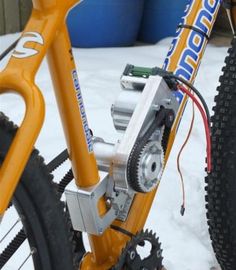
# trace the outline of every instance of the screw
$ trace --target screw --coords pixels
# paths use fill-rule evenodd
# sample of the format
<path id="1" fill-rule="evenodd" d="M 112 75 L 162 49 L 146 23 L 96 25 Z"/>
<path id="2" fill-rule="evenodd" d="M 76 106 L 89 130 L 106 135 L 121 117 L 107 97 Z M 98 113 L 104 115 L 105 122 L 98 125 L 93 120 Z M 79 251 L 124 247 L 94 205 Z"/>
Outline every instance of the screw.
<path id="1" fill-rule="evenodd" d="M 160 108 L 161 107 L 157 104 L 153 104 L 152 107 L 153 110 L 158 111 Z"/>
<path id="2" fill-rule="evenodd" d="M 111 208 L 112 204 L 112 199 L 111 198 L 107 198 L 106 201 L 106 206 L 109 208 Z"/>
<path id="3" fill-rule="evenodd" d="M 169 110 L 165 120 L 165 124 L 167 127 L 171 127 L 174 121 L 175 117 L 174 111 L 173 110 Z"/>
<path id="4" fill-rule="evenodd" d="M 172 103 L 171 99 L 167 99 L 166 102 L 166 104 L 171 105 Z"/>
<path id="5" fill-rule="evenodd" d="M 123 210 L 124 206 L 125 205 L 120 205 L 119 208 L 119 210 Z"/>
<path id="6" fill-rule="evenodd" d="M 129 255 L 131 260 L 134 260 L 136 256 L 136 252 L 133 250 L 129 252 L 131 253 Z"/>
<path id="7" fill-rule="evenodd" d="M 157 256 L 159 259 L 162 255 L 162 250 L 158 250 L 157 255 Z"/>

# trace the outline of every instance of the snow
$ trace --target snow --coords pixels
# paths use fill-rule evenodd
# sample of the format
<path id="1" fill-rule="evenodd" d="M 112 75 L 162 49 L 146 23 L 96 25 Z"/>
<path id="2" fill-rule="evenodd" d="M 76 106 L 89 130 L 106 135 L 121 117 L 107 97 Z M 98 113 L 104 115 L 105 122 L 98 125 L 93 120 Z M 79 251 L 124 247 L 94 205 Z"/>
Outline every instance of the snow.
<path id="1" fill-rule="evenodd" d="M 197 113 L 193 132 L 190 141 L 185 150 L 181 160 L 181 165 L 185 182 L 187 207 L 185 217 L 180 216 L 180 209 L 182 197 L 179 178 L 176 167 L 176 158 L 178 151 L 186 136 L 191 119 L 191 105 L 188 105 L 180 127 L 175 143 L 147 222 L 146 227 L 156 231 L 162 243 L 165 267 L 169 270 L 209 270 L 217 265 L 210 243 L 205 214 L 204 188 L 205 166 L 205 138 L 203 125 L 199 114 Z M 74 54 L 79 72 L 79 76 L 84 100 L 86 105 L 87 114 L 90 125 L 96 136 L 102 137 L 109 142 L 116 142 L 118 135 L 113 126 L 110 114 L 110 108 L 120 91 L 119 78 L 126 64 L 129 63 L 140 66 L 161 66 L 167 52 L 171 39 L 166 39 L 155 45 L 138 45 L 134 47 L 122 48 L 90 49 L 74 49 Z M 48 162 L 58 153 L 66 147 L 56 105 L 46 61 L 44 61 L 38 73 L 36 80 L 45 98 L 47 111 L 44 126 L 37 142 L 36 146 Z M 228 39 L 217 38 L 208 46 L 195 85 L 202 93 L 209 107 L 212 108 L 215 92 L 229 41 Z M 24 106 L 19 98 L 13 95 L 0 96 L 0 109 L 18 124 L 22 120 Z M 17 34 L 0 37 L 0 51 L 7 47 L 11 42 L 17 38 Z M 4 68 L 7 59 L 0 64 L 0 68 Z M 10 267 L 5 270 L 15 269 Z M 29 265 L 24 269 L 30 269 Z"/>

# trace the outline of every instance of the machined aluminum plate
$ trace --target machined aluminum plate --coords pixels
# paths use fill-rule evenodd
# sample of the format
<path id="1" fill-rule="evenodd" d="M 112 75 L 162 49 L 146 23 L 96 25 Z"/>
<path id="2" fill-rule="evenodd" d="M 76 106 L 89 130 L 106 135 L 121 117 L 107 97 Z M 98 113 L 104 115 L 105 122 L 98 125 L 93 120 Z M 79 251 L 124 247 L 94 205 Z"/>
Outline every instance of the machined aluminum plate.
<path id="1" fill-rule="evenodd" d="M 101 197 L 105 195 L 107 188 L 109 178 L 107 175 L 103 180 L 96 185 L 90 188 L 78 188 L 73 180 L 67 187 L 65 191 L 66 198 L 70 215 L 72 222 L 73 228 L 78 231 L 82 231 L 91 234 L 98 235 L 102 234 L 105 230 L 115 219 L 117 215 L 116 211 L 112 206 L 102 217 L 99 213 L 98 208 L 98 203 Z"/>
<path id="2" fill-rule="evenodd" d="M 141 136 L 147 129 L 154 119 L 156 114 L 156 111 L 163 107 L 167 109 L 172 109 L 177 115 L 179 104 L 174 96 L 172 91 L 169 88 L 164 79 L 159 76 L 150 76 L 141 95 L 140 100 L 135 109 L 123 137 L 120 142 L 118 142 L 115 155 L 113 159 L 112 165 L 111 176 L 113 177 L 115 184 L 115 190 L 122 190 L 128 192 L 129 186 L 127 180 L 127 167 L 129 156 L 139 136 Z"/>
<path id="3" fill-rule="evenodd" d="M 115 192 L 113 186 L 114 188 L 114 183 L 107 173 L 102 173 L 100 172 L 102 180 L 96 185 L 92 187 L 88 188 L 78 188 L 75 183 L 75 181 L 73 181 L 66 187 L 65 194 L 68 207 L 72 223 L 74 230 L 85 232 L 95 235 L 101 235 L 112 223 L 116 219 L 124 221 L 126 220 L 133 198 L 133 194 L 129 194 L 122 192 Z M 98 206 L 99 201 L 101 197 L 106 197 L 110 204 L 106 213 L 102 217 L 99 213 Z"/>

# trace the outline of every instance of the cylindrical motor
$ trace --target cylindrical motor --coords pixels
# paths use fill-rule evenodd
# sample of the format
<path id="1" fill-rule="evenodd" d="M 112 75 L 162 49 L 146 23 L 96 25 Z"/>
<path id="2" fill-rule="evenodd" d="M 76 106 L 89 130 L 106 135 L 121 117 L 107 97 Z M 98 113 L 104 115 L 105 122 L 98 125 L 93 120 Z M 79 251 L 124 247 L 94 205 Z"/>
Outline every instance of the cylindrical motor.
<path id="1" fill-rule="evenodd" d="M 142 92 L 135 90 L 122 90 L 122 91 L 115 103 L 113 104 L 111 109 L 111 113 L 113 120 L 114 125 L 117 131 L 124 132 L 126 129 L 128 125 L 133 113 L 136 106 L 137 105 Z"/>
<path id="2" fill-rule="evenodd" d="M 152 68 L 138 67 L 128 64 L 126 67 L 120 80 L 122 89 L 121 93 L 116 101 L 112 106 L 111 111 L 112 116 L 114 125 L 117 131 L 124 132 L 126 129 L 134 112 L 135 108 L 139 101 L 141 95 L 150 76 L 154 76 L 163 74 L 163 70 L 157 67 Z"/>
<path id="3" fill-rule="evenodd" d="M 122 89 L 120 94 L 115 102 L 112 106 L 111 111 L 111 113 L 113 120 L 114 125 L 117 131 L 121 132 L 125 131 L 128 125 L 136 106 L 138 103 L 147 80 L 146 78 L 141 78 L 126 76 L 122 76 L 121 79 L 121 85 Z"/>

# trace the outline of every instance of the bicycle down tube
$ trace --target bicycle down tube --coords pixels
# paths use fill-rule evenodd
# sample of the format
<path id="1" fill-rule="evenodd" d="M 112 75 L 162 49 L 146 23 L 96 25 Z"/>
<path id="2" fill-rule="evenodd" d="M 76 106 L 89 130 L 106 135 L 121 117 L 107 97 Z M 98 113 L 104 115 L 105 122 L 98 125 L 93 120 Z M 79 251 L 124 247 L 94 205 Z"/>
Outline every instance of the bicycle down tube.
<path id="1" fill-rule="evenodd" d="M 44 57 L 48 51 L 48 59 L 58 105 L 62 121 L 68 149 L 76 182 L 79 187 L 88 187 L 96 185 L 99 181 L 98 171 L 91 143 L 91 135 L 89 130 L 79 84 L 66 26 L 64 21 L 68 11 L 77 1 L 33 0 L 34 9 L 32 15 L 12 56 L 7 66 L 0 74 L 0 93 L 14 91 L 22 96 L 26 104 L 26 113 L 22 124 L 18 131 L 0 171 L 0 217 L 4 214 L 40 131 L 44 117 L 44 101 L 40 91 L 34 81 L 36 73 Z M 192 82 L 194 80 L 222 0 L 192 0 L 187 8 L 164 64 L 164 68 Z M 81 269 L 108 269 L 115 264 L 118 257 L 129 238 L 125 235 L 109 228 L 100 236 L 90 235 L 90 242 L 92 253 L 88 253 L 84 258 L 81 265 Z M 125 230 L 135 234 L 143 228 L 157 190 L 157 189 L 147 194 L 136 194 L 126 222 L 114 221 L 113 224 Z M 178 93 L 180 108 L 171 132 L 165 159 L 166 164 L 187 100 L 183 93 Z M 99 208 L 101 213 L 105 211 L 105 201 L 100 201 Z M 138 211 L 142 204 L 142 212 Z"/>

